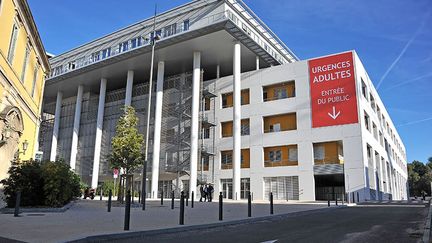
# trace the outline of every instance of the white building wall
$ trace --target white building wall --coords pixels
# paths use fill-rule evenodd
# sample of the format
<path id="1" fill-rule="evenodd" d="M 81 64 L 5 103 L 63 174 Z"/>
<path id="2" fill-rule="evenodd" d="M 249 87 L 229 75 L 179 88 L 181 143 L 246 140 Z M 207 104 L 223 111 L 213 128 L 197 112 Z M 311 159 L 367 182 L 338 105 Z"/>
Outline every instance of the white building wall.
<path id="1" fill-rule="evenodd" d="M 337 126 L 316 128 L 312 129 L 311 122 L 310 95 L 307 60 L 294 63 L 250 72 L 242 74 L 241 89 L 249 89 L 250 95 L 250 104 L 241 106 L 242 119 L 250 118 L 250 135 L 241 137 L 242 148 L 250 148 L 250 169 L 241 169 L 241 178 L 250 178 L 251 190 L 255 199 L 264 199 L 264 177 L 289 176 L 299 176 L 299 186 L 300 200 L 315 200 L 313 143 L 332 141 L 342 141 L 343 145 L 345 180 L 345 187 L 347 192 L 354 192 L 355 200 L 371 200 L 369 187 L 376 188 L 375 177 L 372 185 L 368 185 L 367 169 L 368 164 L 366 144 L 369 144 L 373 149 L 371 159 L 375 160 L 375 150 L 387 161 L 391 161 L 383 148 L 373 134 L 365 128 L 363 116 L 365 110 L 378 127 L 379 122 L 370 105 L 362 96 L 361 89 L 361 81 L 357 81 L 357 91 L 359 118 L 359 123 Z M 232 179 L 232 170 L 220 170 L 220 151 L 232 149 L 232 137 L 221 138 L 221 122 L 232 121 L 232 107 L 222 109 L 221 95 L 232 91 L 232 76 L 219 78 L 216 82 L 217 97 L 215 101 L 217 123 L 216 132 L 215 177 L 215 195 L 222 191 L 220 179 Z M 293 144 L 298 145 L 298 166 L 290 166 L 265 168 L 263 148 L 266 147 Z M 297 130 L 272 133 L 263 133 L 263 117 L 270 115 L 289 113 L 296 112 L 297 116 Z M 263 86 L 283 82 L 295 79 L 296 97 L 273 101 L 263 102 L 262 91 Z M 367 76 L 356 55 L 355 56 L 357 79 Z M 394 166 L 401 177 L 406 181 L 406 175 L 402 168 Z M 406 198 L 406 192 L 401 193 L 399 189 L 399 194 L 395 193 L 392 199 Z M 382 111 L 388 116 L 376 93 L 374 96 Z M 374 161 L 372 168 L 375 172 L 377 166 Z M 379 190 L 383 190 L 382 185 Z"/>

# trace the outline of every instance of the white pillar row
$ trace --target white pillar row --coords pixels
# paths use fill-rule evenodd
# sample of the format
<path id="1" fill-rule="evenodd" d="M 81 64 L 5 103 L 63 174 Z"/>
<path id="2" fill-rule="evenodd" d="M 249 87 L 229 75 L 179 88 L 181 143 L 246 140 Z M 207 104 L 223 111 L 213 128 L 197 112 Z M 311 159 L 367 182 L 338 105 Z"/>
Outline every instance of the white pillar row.
<path id="1" fill-rule="evenodd" d="M 216 78 L 219 79 L 220 77 L 220 66 L 218 63 L 216 70 Z"/>
<path id="2" fill-rule="evenodd" d="M 164 61 L 159 61 L 158 65 L 156 95 L 156 103 L 154 129 L 153 149 L 152 168 L 151 194 L 151 198 L 158 198 L 158 192 L 159 170 L 160 149 L 161 131 L 162 110 L 163 100 L 163 93 L 164 71 Z"/>
<path id="3" fill-rule="evenodd" d="M 197 51 L 193 53 L 193 66 L 192 89 L 192 95 L 191 128 L 191 142 L 190 147 L 191 145 L 190 160 L 190 188 L 189 190 L 190 198 L 192 198 L 192 191 L 197 196 L 196 192 L 197 182 L 197 175 L 198 155 L 199 149 L 198 151 L 199 128 L 199 114 L 200 92 L 200 79 L 201 53 Z"/>
<path id="4" fill-rule="evenodd" d="M 76 101 L 74 119 L 73 130 L 71 147 L 70 162 L 70 166 L 72 170 L 75 170 L 76 164 L 76 160 L 78 144 L 79 133 L 80 125 L 81 109 L 82 105 L 83 89 L 84 89 L 83 85 L 79 85 L 78 88 Z"/>
<path id="5" fill-rule="evenodd" d="M 259 56 L 256 56 L 256 70 L 259 70 L 260 68 L 260 63 Z"/>
<path id="6" fill-rule="evenodd" d="M 132 94 L 133 86 L 134 72 L 133 70 L 129 70 L 127 73 L 127 80 L 125 96 L 125 106 L 130 106 L 132 101 Z"/>
<path id="7" fill-rule="evenodd" d="M 241 82 L 241 47 L 239 42 L 234 43 L 233 69 L 233 88 L 234 86 L 233 95 L 233 141 L 234 139 L 233 146 L 233 200 L 240 200 L 240 192 L 241 170 Z"/>
<path id="8" fill-rule="evenodd" d="M 50 161 L 55 161 L 57 153 L 57 145 L 59 132 L 60 120 L 61 113 L 61 109 L 63 94 L 62 92 L 58 91 L 57 94 L 56 104 L 54 122 L 53 131 L 52 140 L 50 157 Z"/>
<path id="9" fill-rule="evenodd" d="M 92 177 L 92 182 L 91 187 L 95 189 L 98 185 L 99 168 L 100 162 L 101 145 L 102 135 L 103 123 L 104 111 L 105 101 L 106 91 L 107 79 L 103 78 L 101 80 L 99 98 L 96 129 L 95 143 L 94 156 L 93 166 Z"/>

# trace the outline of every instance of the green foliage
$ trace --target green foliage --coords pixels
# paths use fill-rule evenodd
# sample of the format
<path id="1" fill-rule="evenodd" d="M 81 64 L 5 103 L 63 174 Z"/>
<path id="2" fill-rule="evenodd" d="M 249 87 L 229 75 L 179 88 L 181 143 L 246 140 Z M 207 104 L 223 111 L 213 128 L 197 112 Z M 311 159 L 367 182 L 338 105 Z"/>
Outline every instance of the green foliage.
<path id="1" fill-rule="evenodd" d="M 432 170 L 432 163 L 430 160 L 425 166 L 425 164 L 419 161 L 413 161 L 412 163 L 408 164 L 408 179 L 410 194 L 412 196 L 421 196 L 424 191 L 427 195 L 431 195 Z"/>
<path id="2" fill-rule="evenodd" d="M 100 191 L 102 187 L 102 190 L 103 196 L 108 196 L 109 194 L 109 190 L 111 190 L 113 194 L 112 194 L 113 196 L 115 192 L 118 192 L 119 188 L 118 182 L 117 185 L 114 185 L 114 181 L 110 180 L 111 181 L 106 181 L 101 185 L 103 186 L 98 187 L 97 190 L 96 194 L 99 195 L 100 195 Z M 115 191 L 114 189 L 115 186 Z"/>
<path id="3" fill-rule="evenodd" d="M 71 171 L 69 166 L 63 161 L 58 161 L 54 163 L 43 163 L 42 168 L 44 174 L 43 178 L 44 182 L 45 205 L 56 207 L 60 207 L 71 201 L 72 199 L 81 195 L 80 190 L 80 178 L 75 173 Z"/>
<path id="4" fill-rule="evenodd" d="M 62 161 L 52 162 L 45 162 L 41 164 L 34 161 L 26 161 L 28 162 L 13 163 L 8 172 L 10 177 L 1 181 L 4 186 L 4 193 L 6 197 L 6 202 L 9 207 L 13 207 L 15 205 L 16 195 L 17 191 L 21 191 L 21 206 L 37 206 L 60 207 L 64 205 L 76 197 L 80 196 L 80 178 L 70 170 L 69 166 Z"/>
<path id="5" fill-rule="evenodd" d="M 124 114 L 120 118 L 117 124 L 116 129 L 116 134 L 112 141 L 112 149 L 110 159 L 110 163 L 112 168 L 123 168 L 126 174 L 132 173 L 138 166 L 142 165 L 142 157 L 141 152 L 144 139 L 142 134 L 139 134 L 137 127 L 138 123 L 138 119 L 135 112 L 134 108 L 130 106 L 126 106 L 124 109 Z"/>
<path id="6" fill-rule="evenodd" d="M 4 185 L 4 191 L 6 202 L 9 208 L 15 206 L 16 196 L 16 192 L 21 190 L 21 205 L 26 206 L 43 205 L 44 201 L 43 188 L 42 168 L 39 164 L 33 161 L 28 161 L 24 162 L 14 161 L 8 171 L 9 177 L 0 181 L 0 183 Z"/>

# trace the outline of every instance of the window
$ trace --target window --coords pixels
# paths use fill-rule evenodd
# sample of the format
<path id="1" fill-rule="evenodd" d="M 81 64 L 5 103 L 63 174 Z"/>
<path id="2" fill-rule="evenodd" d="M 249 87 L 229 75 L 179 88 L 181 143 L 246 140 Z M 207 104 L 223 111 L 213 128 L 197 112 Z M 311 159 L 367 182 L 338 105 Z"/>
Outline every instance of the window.
<path id="1" fill-rule="evenodd" d="M 228 93 L 222 94 L 222 108 L 234 107 L 233 106 L 233 93 L 232 92 Z M 241 105 L 245 105 L 249 104 L 249 89 L 244 89 L 246 90 L 241 90 Z"/>
<path id="2" fill-rule="evenodd" d="M 177 24 L 175 23 L 170 25 L 169 25 L 164 28 L 164 37 L 167 37 L 172 35 L 176 33 Z"/>
<path id="3" fill-rule="evenodd" d="M 297 162 L 298 160 L 298 154 L 297 147 L 291 147 L 293 148 L 289 148 L 289 161 L 292 162 Z"/>
<path id="4" fill-rule="evenodd" d="M 265 117 L 263 118 L 264 122 L 264 133 L 268 133 L 284 131 L 295 130 L 297 129 L 297 126 L 296 113 L 287 113 L 289 114 L 284 114 Z"/>
<path id="5" fill-rule="evenodd" d="M 232 167 L 232 151 L 221 151 L 221 169 L 231 169 Z"/>
<path id="6" fill-rule="evenodd" d="M 16 42 L 18 34 L 18 25 L 15 23 L 12 28 L 12 30 L 10 42 L 8 54 L 8 60 L 11 65 L 12 63 L 14 58 L 16 45 Z"/>
<path id="7" fill-rule="evenodd" d="M 271 85 L 263 87 L 263 98 L 264 102 L 269 101 L 275 100 L 284 99 L 292 97 L 295 97 L 295 82 L 293 81 L 288 81 L 290 82 L 285 82 Z"/>
<path id="8" fill-rule="evenodd" d="M 102 51 L 102 59 L 104 59 L 110 56 L 111 52 L 111 48 L 107 48 L 103 50 Z"/>
<path id="9" fill-rule="evenodd" d="M 30 49 L 29 46 L 27 46 L 25 52 L 25 54 L 23 64 L 21 75 L 21 82 L 24 83 L 25 81 L 26 72 L 29 58 L 30 53 Z"/>
<path id="10" fill-rule="evenodd" d="M 31 92 L 31 96 L 34 97 L 35 89 L 38 76 L 38 65 L 36 65 L 34 71 L 33 76 L 32 87 Z"/>
<path id="11" fill-rule="evenodd" d="M 242 119 L 241 122 L 241 134 L 242 136 L 246 135 L 250 135 L 250 132 L 249 119 Z"/>
<path id="12" fill-rule="evenodd" d="M 364 97 L 364 99 L 365 97 L 367 101 L 368 100 L 367 93 L 367 87 L 364 81 L 362 80 L 364 79 L 361 79 L 362 87 L 362 93 Z"/>
<path id="13" fill-rule="evenodd" d="M 189 30 L 190 24 L 190 23 L 189 19 L 185 20 L 183 22 L 183 31 L 185 31 Z"/>
<path id="14" fill-rule="evenodd" d="M 364 118 L 365 126 L 368 131 L 371 131 L 370 126 L 370 119 L 369 115 L 365 112 L 364 113 Z"/>
<path id="15" fill-rule="evenodd" d="M 233 121 L 229 121 L 225 122 L 222 122 L 221 124 L 222 130 L 221 128 L 222 133 L 222 137 L 232 137 L 233 135 Z M 250 133 L 249 123 L 249 119 L 242 119 L 241 122 L 241 134 L 242 136 L 251 134 Z"/>
<path id="16" fill-rule="evenodd" d="M 282 158 L 281 151 L 279 150 L 275 150 L 277 151 L 269 151 L 269 158 L 271 162 L 277 162 L 281 161 L 281 156 Z"/>
<path id="17" fill-rule="evenodd" d="M 344 163 L 343 158 L 343 146 L 341 141 L 330 141 L 332 142 L 314 143 L 313 145 L 314 161 L 315 165 L 337 164 L 342 164 Z"/>
<path id="18" fill-rule="evenodd" d="M 298 165 L 297 145 L 286 145 L 282 146 L 268 147 L 264 148 L 264 166 L 267 167 L 289 166 L 294 166 Z"/>
<path id="19" fill-rule="evenodd" d="M 132 49 L 137 47 L 141 46 L 142 43 L 141 42 L 142 38 L 140 37 L 138 37 L 131 40 L 131 47 Z"/>
<path id="20" fill-rule="evenodd" d="M 374 137 L 377 141 L 378 139 L 377 126 L 376 125 L 373 121 L 372 124 Z"/>
<path id="21" fill-rule="evenodd" d="M 203 138 L 206 139 L 210 138 L 210 128 L 208 127 L 206 128 L 204 128 L 203 131 Z"/>
<path id="22" fill-rule="evenodd" d="M 375 111 L 376 105 L 374 97 L 373 98 L 372 94 L 370 94 L 370 99 L 371 107 L 375 112 L 376 110 Z"/>
<path id="23" fill-rule="evenodd" d="M 318 146 L 314 146 L 314 160 L 324 160 L 325 156 L 325 147 L 322 145 L 316 145 Z"/>
<path id="24" fill-rule="evenodd" d="M 99 51 L 94 53 L 91 55 L 91 62 L 95 62 L 100 60 L 100 52 Z"/>
<path id="25" fill-rule="evenodd" d="M 68 65 L 68 70 L 74 70 L 76 67 L 76 61 L 71 61 L 73 62 L 69 62 Z"/>
<path id="26" fill-rule="evenodd" d="M 129 47 L 128 45 L 128 41 L 126 41 L 119 44 L 119 52 L 123 52 L 127 51 Z"/>
<path id="27" fill-rule="evenodd" d="M 204 100 L 204 109 L 205 111 L 209 111 L 211 108 L 211 102 L 210 98 L 206 97 Z"/>

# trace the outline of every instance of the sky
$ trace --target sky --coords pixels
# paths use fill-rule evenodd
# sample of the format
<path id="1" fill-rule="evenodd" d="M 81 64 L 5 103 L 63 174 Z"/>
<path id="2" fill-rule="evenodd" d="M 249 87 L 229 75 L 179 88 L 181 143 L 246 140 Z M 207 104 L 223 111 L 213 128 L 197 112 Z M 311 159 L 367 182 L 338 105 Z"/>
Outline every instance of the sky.
<path id="1" fill-rule="evenodd" d="M 432 154 L 432 4 L 432 0 L 365 0 L 359 1 L 328 0 L 243 0 L 301 60 L 351 50 L 356 51 L 378 91 L 406 147 L 408 161 L 418 160 L 425 162 Z M 28 0 L 30 6 L 46 50 L 53 54 L 60 54 L 73 48 L 153 15 L 155 3 L 158 5 L 158 12 L 165 11 L 189 1 L 186 0 L 129 0 L 125 2 L 116 0 L 82 0 L 66 1 L 44 0 Z"/>

